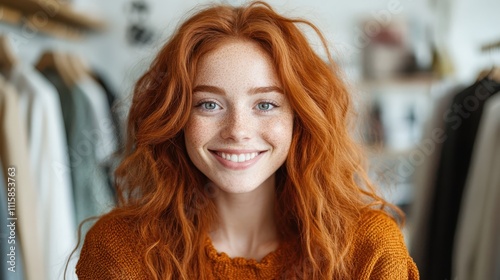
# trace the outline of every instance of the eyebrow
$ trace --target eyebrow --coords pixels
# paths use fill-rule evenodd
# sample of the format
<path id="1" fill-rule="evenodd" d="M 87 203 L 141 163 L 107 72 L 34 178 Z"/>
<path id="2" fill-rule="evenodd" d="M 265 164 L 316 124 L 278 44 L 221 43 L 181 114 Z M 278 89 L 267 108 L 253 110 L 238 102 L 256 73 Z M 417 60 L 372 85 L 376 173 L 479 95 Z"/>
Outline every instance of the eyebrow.
<path id="1" fill-rule="evenodd" d="M 218 94 L 223 95 L 225 95 L 225 91 L 221 88 L 215 86 L 205 85 L 198 85 L 193 89 L 193 93 L 198 92 L 206 92 Z M 264 93 L 273 92 L 283 93 L 283 91 L 280 87 L 276 86 L 267 86 L 265 87 L 255 87 L 250 89 L 249 93 L 252 94 Z"/>

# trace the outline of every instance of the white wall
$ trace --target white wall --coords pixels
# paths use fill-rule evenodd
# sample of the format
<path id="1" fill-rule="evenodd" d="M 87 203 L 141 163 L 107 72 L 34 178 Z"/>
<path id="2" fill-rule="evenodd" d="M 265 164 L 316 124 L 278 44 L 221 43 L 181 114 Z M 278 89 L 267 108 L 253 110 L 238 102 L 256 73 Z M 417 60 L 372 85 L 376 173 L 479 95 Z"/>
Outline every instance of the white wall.
<path id="1" fill-rule="evenodd" d="M 15 53 L 28 63 L 34 63 L 44 48 L 62 49 L 81 54 L 96 68 L 104 72 L 122 95 L 129 94 L 133 83 L 146 68 L 149 62 L 161 45 L 189 10 L 201 4 L 220 2 L 239 4 L 246 1 L 231 1 L 175 0 L 146 0 L 153 9 L 150 18 L 150 23 L 159 34 L 155 44 L 145 47 L 131 47 L 126 44 L 126 5 L 131 1 L 119 0 L 73 0 L 76 9 L 99 15 L 109 22 L 108 30 L 102 33 L 89 35 L 86 39 L 80 42 L 71 42 L 23 32 L 21 28 L 11 27 L 4 24 L 0 24 L 0 32 L 9 34 L 16 39 Z M 360 52 L 363 47 L 362 41 L 363 31 L 356 26 L 361 18 L 377 23 L 384 23 L 388 15 L 391 20 L 400 17 L 406 17 L 415 20 L 431 22 L 426 1 L 405 0 L 352 0 L 348 1 L 300 0 L 268 1 L 279 11 L 291 16 L 303 17 L 312 21 L 324 32 L 340 61 L 350 71 L 358 65 Z M 449 19 L 450 27 L 446 41 L 455 66 L 457 76 L 463 79 L 473 79 L 477 71 L 486 65 L 499 64 L 500 51 L 491 55 L 478 53 L 479 45 L 492 40 L 500 40 L 500 15 L 500 0 L 459 0 L 454 2 L 451 18 Z M 313 44 L 319 45 L 314 36 L 310 36 Z"/>
<path id="2" fill-rule="evenodd" d="M 128 85 L 144 70 L 151 58 L 164 41 L 173 31 L 180 21 L 186 17 L 186 13 L 200 5 L 216 2 L 222 2 L 234 4 L 240 4 L 246 1 L 206 1 L 200 0 L 178 1 L 150 0 L 146 1 L 155 9 L 151 15 L 151 21 L 157 31 L 161 34 L 158 39 L 158 43 L 145 48 L 129 47 L 124 44 L 126 19 L 123 15 L 124 6 L 129 2 L 120 0 L 106 1 L 92 0 L 94 1 L 78 1 L 78 6 L 83 9 L 91 9 L 92 5 L 106 15 L 111 24 L 110 32 L 97 36 L 95 50 L 102 53 L 101 58 L 95 61 L 102 68 L 113 68 L 112 73 L 114 83 Z M 348 64 L 358 59 L 361 48 L 355 41 L 356 36 L 360 36 L 361 31 L 355 26 L 359 18 L 368 15 L 369 19 L 377 20 L 380 16 L 375 14 L 388 13 L 391 18 L 408 14 L 416 16 L 417 12 L 425 9 L 421 1 L 400 0 L 350 1 L 292 0 L 284 1 L 272 0 L 268 2 L 279 11 L 291 16 L 303 17 L 310 20 L 322 30 L 337 53 L 341 56 L 341 60 Z M 390 5 L 399 7 L 397 13 L 390 13 Z M 319 47 L 319 42 L 315 36 L 309 36 L 315 45 Z M 306 30 L 307 34 L 312 34 L 311 30 Z M 98 46 L 98 40 L 102 46 Z M 126 91 L 127 87 L 122 88 Z M 89 54 L 95 56 L 98 54 Z"/>
<path id="3" fill-rule="evenodd" d="M 496 42 L 500 41 L 500 1 L 496 0 L 458 0 L 455 5 L 454 12 L 450 23 L 449 44 L 450 54 L 454 63 L 457 78 L 467 81 L 471 81 L 476 79 L 478 73 L 485 68 L 495 65 L 500 66 L 500 49 L 491 52 L 483 53 L 480 51 L 481 45 L 492 42 Z"/>

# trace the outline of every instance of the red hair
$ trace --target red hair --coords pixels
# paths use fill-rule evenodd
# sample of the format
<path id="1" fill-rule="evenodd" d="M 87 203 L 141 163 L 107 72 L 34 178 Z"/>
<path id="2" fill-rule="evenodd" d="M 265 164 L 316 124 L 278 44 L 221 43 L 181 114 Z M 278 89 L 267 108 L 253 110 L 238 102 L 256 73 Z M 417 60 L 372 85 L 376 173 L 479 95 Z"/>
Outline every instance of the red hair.
<path id="1" fill-rule="evenodd" d="M 282 237 L 298 243 L 297 253 L 288 260 L 295 267 L 294 276 L 303 279 L 349 279 L 348 253 L 360 213 L 365 209 L 376 205 L 393 207 L 377 196 L 364 171 L 361 149 L 352 139 L 349 132 L 352 109 L 350 95 L 329 52 L 324 38 L 316 27 L 308 21 L 283 17 L 264 2 L 254 2 L 243 7 L 217 5 L 200 11 L 185 21 L 160 51 L 148 70 L 137 82 L 128 119 L 128 128 L 124 159 L 116 170 L 118 206 L 110 215 L 135 218 L 142 238 L 149 245 L 143 256 L 153 279 L 208 279 L 203 270 L 207 265 L 204 248 L 205 241 L 209 228 L 217 219 L 216 208 L 205 185 L 206 178 L 191 162 L 186 151 L 183 132 L 192 108 L 192 88 L 199 59 L 229 39 L 248 40 L 256 43 L 270 55 L 295 115 L 291 148 L 285 163 L 277 172 L 276 212 Z M 324 62 L 313 50 L 297 24 L 304 24 L 312 28 L 322 41 L 329 60 Z"/>

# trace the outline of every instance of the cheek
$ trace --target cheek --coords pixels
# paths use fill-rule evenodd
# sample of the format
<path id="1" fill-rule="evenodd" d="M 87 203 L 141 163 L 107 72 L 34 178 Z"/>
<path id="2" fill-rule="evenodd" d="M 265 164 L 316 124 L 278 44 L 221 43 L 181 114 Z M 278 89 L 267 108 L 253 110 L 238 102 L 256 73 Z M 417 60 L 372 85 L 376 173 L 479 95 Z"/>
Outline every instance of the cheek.
<path id="1" fill-rule="evenodd" d="M 287 154 L 291 143 L 293 131 L 293 115 L 288 115 L 285 117 L 277 118 L 271 122 L 266 124 L 266 131 L 267 131 L 266 135 L 267 141 L 273 145 L 275 149 L 280 150 L 284 153 Z"/>
<path id="2" fill-rule="evenodd" d="M 198 148 L 199 145 L 202 145 L 208 136 L 207 132 L 211 131 L 207 128 L 207 124 L 204 123 L 203 120 L 197 117 L 191 117 L 186 125 L 184 132 L 185 134 L 185 139 L 188 148 Z"/>

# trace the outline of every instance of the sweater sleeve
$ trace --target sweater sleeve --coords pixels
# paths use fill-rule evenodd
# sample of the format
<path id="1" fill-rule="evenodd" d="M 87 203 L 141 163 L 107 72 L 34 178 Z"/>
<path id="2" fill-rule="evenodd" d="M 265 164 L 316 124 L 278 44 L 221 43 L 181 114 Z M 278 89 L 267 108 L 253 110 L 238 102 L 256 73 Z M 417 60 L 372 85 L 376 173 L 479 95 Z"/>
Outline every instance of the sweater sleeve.
<path id="1" fill-rule="evenodd" d="M 133 227 L 125 221 L 104 216 L 90 229 L 86 236 L 76 268 L 76 274 L 80 280 L 92 279 L 148 279 L 144 270 L 144 266 L 141 261 L 138 246 L 138 238 L 134 238 Z"/>
<path id="2" fill-rule="evenodd" d="M 353 262 L 356 276 L 352 279 L 389 280 L 393 279 L 396 280 L 406 279 L 411 280 L 419 280 L 419 275 L 418 270 L 412 258 L 410 257 L 400 230 L 395 221 L 382 211 L 369 211 L 363 215 L 354 241 Z"/>

